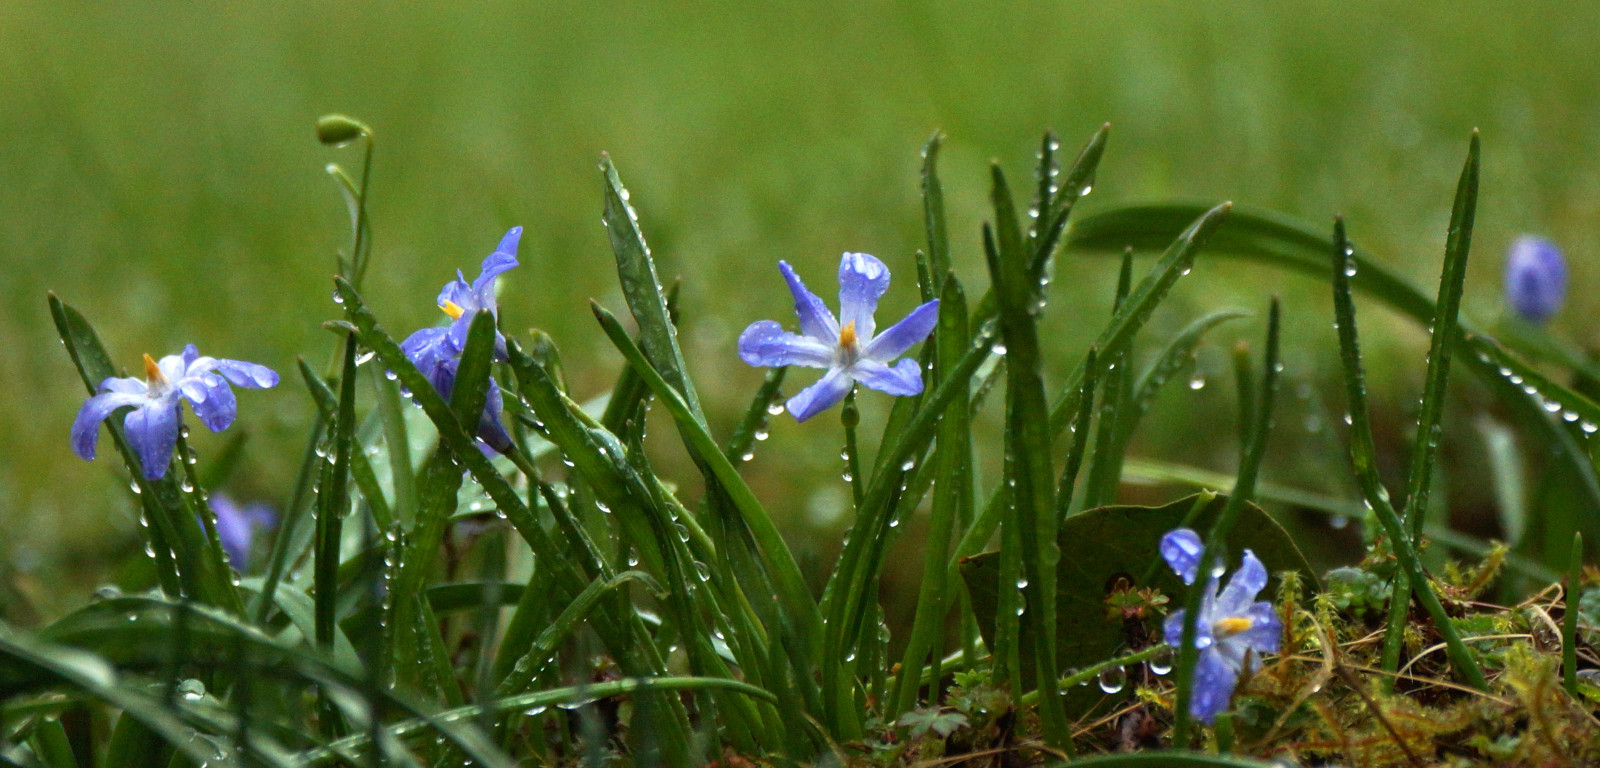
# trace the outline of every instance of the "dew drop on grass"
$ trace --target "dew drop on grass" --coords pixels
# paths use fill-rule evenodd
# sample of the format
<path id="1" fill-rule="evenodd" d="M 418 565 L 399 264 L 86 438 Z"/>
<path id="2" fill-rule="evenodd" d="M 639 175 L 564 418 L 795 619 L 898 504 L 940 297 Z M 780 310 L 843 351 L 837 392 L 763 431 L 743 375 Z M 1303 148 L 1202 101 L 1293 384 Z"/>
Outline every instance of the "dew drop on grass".
<path id="1" fill-rule="evenodd" d="M 1196 373 L 1189 379 L 1188 386 L 1190 390 L 1202 390 L 1206 385 L 1206 379 L 1203 373 Z"/>
<path id="2" fill-rule="evenodd" d="M 1101 690 L 1109 695 L 1121 692 L 1126 685 L 1126 671 L 1121 667 L 1112 667 L 1101 672 L 1098 678 L 1098 684 Z"/>
<path id="3" fill-rule="evenodd" d="M 773 416 L 780 415 L 785 411 L 785 405 L 781 402 L 773 402 L 766 407 L 766 411 L 768 414 Z"/>
<path id="4" fill-rule="evenodd" d="M 770 435 L 769 431 L 765 429 L 760 429 L 755 432 L 753 436 L 756 441 L 764 441 L 768 439 Z"/>
<path id="5" fill-rule="evenodd" d="M 914 458 L 907 458 L 900 466 L 901 471 L 908 472 L 914 468 L 916 463 Z"/>
<path id="6" fill-rule="evenodd" d="M 137 479 L 130 480 L 129 487 L 131 492 L 136 495 L 142 494 L 142 489 Z"/>
<path id="7" fill-rule="evenodd" d="M 1020 590 L 1025 588 L 1029 585 L 1029 581 L 1026 577 L 1022 577 L 1017 579 L 1016 583 L 1016 588 Z"/>
<path id="8" fill-rule="evenodd" d="M 1580 418 L 1577 412 L 1571 410 L 1567 410 L 1562 413 L 1562 419 L 1567 422 L 1576 422 Z"/>
<path id="9" fill-rule="evenodd" d="M 1349 523 L 1349 518 L 1343 515 L 1335 515 L 1329 518 L 1329 526 L 1336 530 L 1341 530 L 1347 527 Z"/>
<path id="10" fill-rule="evenodd" d="M 192 702 L 198 701 L 204 697 L 205 693 L 205 687 L 203 683 L 197 679 L 189 678 L 180 682 L 177 689 L 184 700 Z"/>
<path id="11" fill-rule="evenodd" d="M 1583 421 L 1580 425 L 1581 430 L 1587 434 L 1594 434 L 1600 427 L 1593 423 L 1588 421 Z"/>
<path id="12" fill-rule="evenodd" d="M 1147 663 L 1149 670 L 1154 674 L 1160 676 L 1168 674 L 1172 671 L 1173 665 L 1173 654 L 1170 648 L 1165 648 L 1150 659 Z"/>

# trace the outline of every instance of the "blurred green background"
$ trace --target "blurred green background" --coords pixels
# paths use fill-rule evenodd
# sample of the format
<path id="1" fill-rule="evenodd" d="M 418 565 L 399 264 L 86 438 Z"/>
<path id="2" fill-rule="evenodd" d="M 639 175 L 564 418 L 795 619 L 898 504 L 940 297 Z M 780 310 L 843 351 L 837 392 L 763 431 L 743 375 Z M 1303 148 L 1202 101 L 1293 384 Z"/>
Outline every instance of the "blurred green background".
<path id="1" fill-rule="evenodd" d="M 914 303 L 911 253 L 923 243 L 917 175 L 921 143 L 937 128 L 948 134 L 943 167 L 957 259 L 970 286 L 985 283 L 977 233 L 987 205 L 987 161 L 998 158 L 1023 187 L 1042 129 L 1055 128 L 1071 153 L 1104 121 L 1113 123 L 1111 145 L 1084 213 L 1111 203 L 1168 198 L 1229 199 L 1323 222 L 1345 213 L 1354 239 L 1432 293 L 1455 179 L 1473 127 L 1482 129 L 1486 166 L 1465 311 L 1483 320 L 1500 313 L 1499 272 L 1506 243 L 1524 230 L 1550 235 L 1567 249 L 1574 289 L 1553 331 L 1583 345 L 1593 341 L 1590 264 L 1600 230 L 1599 6 L 1570 3 L 1081 3 L 1035 0 L 988 3 L 281 3 L 141 3 L 11 0 L 0 14 L 0 416 L 0 557 L 44 604 L 84 599 L 57 579 L 94 582 L 120 555 L 138 551 L 134 511 L 118 461 L 80 462 L 65 439 L 84 392 L 54 337 L 44 299 L 50 289 L 91 317 L 119 365 L 197 344 L 204 353 L 267 363 L 286 375 L 278 390 L 242 393 L 239 426 L 252 434 L 245 466 L 228 489 L 235 497 L 283 502 L 309 420 L 309 402 L 293 373 L 295 355 L 326 361 L 334 251 L 347 243 L 347 219 L 325 163 L 359 164 L 357 153 L 318 146 L 310 127 L 320 113 L 347 112 L 373 125 L 378 141 L 371 210 L 376 241 L 367 295 L 397 337 L 440 318 L 431 299 L 456 267 L 471 275 L 508 226 L 523 225 L 522 267 L 505 278 L 501 307 L 509 328 L 544 327 L 562 344 L 576 395 L 599 395 L 620 366 L 586 311 L 589 296 L 622 309 L 600 216 L 599 152 L 616 158 L 664 274 L 683 275 L 685 350 L 719 434 L 725 434 L 761 375 L 736 359 L 732 344 L 743 325 L 766 316 L 793 323 L 775 261 L 788 260 L 827 297 L 841 250 L 871 251 L 899 271 L 884 312 L 901 313 Z M 1287 297 L 1291 436 L 1282 440 L 1267 479 L 1345 494 L 1342 443 L 1330 428 L 1336 365 L 1325 286 L 1300 277 L 1204 260 L 1146 331 L 1146 348 L 1205 309 L 1229 304 L 1262 311 L 1269 291 Z M 794 537 L 826 555 L 844 500 L 833 418 L 799 425 L 784 417 L 748 471 Z M 1231 385 L 1172 391 L 1139 435 L 1134 452 L 1226 471 L 1232 467 Z M 1402 420 L 1419 391 L 1424 334 L 1381 310 L 1363 314 L 1386 452 L 1403 457 Z M 1051 313 L 1058 367 L 1070 364 L 1106 317 L 1116 268 L 1110 259 L 1069 255 L 1058 270 Z M 1259 339 L 1259 320 L 1228 325 L 1201 355 L 1202 373 L 1224 385 L 1233 338 Z M 1472 468 L 1477 436 L 1446 437 L 1446 460 Z M 664 426 L 653 433 L 667 461 L 679 452 Z M 869 421 L 887 410 L 886 397 L 863 397 Z M 202 457 L 222 443 L 200 435 Z"/>

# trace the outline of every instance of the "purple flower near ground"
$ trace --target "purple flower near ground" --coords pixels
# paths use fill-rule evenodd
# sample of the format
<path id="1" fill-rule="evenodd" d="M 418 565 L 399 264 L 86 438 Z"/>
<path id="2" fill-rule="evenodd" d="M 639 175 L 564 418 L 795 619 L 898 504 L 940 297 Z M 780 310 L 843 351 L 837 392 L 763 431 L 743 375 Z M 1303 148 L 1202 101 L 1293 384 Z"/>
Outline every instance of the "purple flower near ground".
<path id="1" fill-rule="evenodd" d="M 1191 715 L 1207 724 L 1213 722 L 1216 715 L 1227 707 L 1238 679 L 1262 652 L 1278 651 L 1283 627 L 1270 602 L 1254 601 L 1257 594 L 1266 586 L 1268 575 L 1262 563 L 1247 548 L 1242 563 L 1219 594 L 1218 589 L 1220 572 L 1208 576 L 1196 626 L 1195 647 L 1200 651 L 1193 679 L 1190 707 Z M 1160 551 L 1168 563 L 1186 584 L 1194 584 L 1203 547 L 1199 536 L 1191 529 L 1179 528 L 1167 533 L 1161 540 Z M 1165 642 L 1175 647 L 1181 646 L 1185 611 L 1177 610 L 1168 616 L 1164 624 Z"/>
<path id="2" fill-rule="evenodd" d="M 1562 307 L 1566 289 L 1567 273 L 1564 258 L 1555 244 L 1547 239 L 1531 236 L 1522 236 L 1515 240 L 1508 251 L 1505 274 L 1505 293 L 1507 302 L 1518 315 L 1533 323 L 1544 323 Z"/>
<path id="3" fill-rule="evenodd" d="M 218 537 L 234 568 L 242 573 L 247 570 L 251 558 L 253 538 L 257 531 L 271 528 L 276 523 L 276 514 L 269 505 L 259 502 L 248 503 L 241 507 L 225 494 L 217 493 L 211 497 L 209 504 L 215 514 Z"/>
<path id="4" fill-rule="evenodd" d="M 445 399 L 450 397 L 473 317 L 480 311 L 498 312 L 494 292 L 497 277 L 518 265 L 516 254 L 523 228 L 514 226 L 505 234 L 496 250 L 483 260 L 479 276 L 469 284 L 458 269 L 457 279 L 445 285 L 439 294 L 436 304 L 452 320 L 447 326 L 419 329 L 401 343 L 402 351 Z M 477 436 L 496 450 L 509 450 L 512 444 L 501 420 L 503 397 L 497 384 L 491 378 L 484 412 L 477 429 Z M 494 357 L 495 361 L 504 361 L 507 355 L 505 338 L 497 330 Z"/>
<path id="5" fill-rule="evenodd" d="M 819 298 L 808 290 L 786 261 L 778 263 L 793 296 L 801 334 L 785 331 L 777 321 L 763 320 L 751 324 L 741 335 L 738 345 L 741 359 L 753 366 L 775 367 L 793 365 L 827 369 L 819 381 L 787 400 L 786 408 L 801 422 L 841 401 L 856 381 L 894 396 L 918 395 L 924 389 L 917 361 L 908 359 L 891 366 L 895 359 L 928 336 L 937 323 L 939 302 L 935 299 L 916 308 L 908 316 L 878 335 L 873 314 L 890 281 L 889 271 L 882 261 L 866 253 L 844 253 L 839 270 L 840 316 L 836 319 Z"/>
<path id="6" fill-rule="evenodd" d="M 71 442 L 75 453 L 86 460 L 95 459 L 99 425 L 120 408 L 133 407 L 124 420 L 125 436 L 140 461 L 142 473 L 147 479 L 159 479 L 166 474 L 181 428 L 181 402 L 188 399 L 201 422 L 214 433 L 226 429 L 237 416 L 237 402 L 229 384 L 250 388 L 269 388 L 278 384 L 279 375 L 264 366 L 241 361 L 200 356 L 194 345 L 187 345 L 181 355 L 169 355 L 158 361 L 144 355 L 145 380 L 129 377 L 107 377 L 80 410 L 71 428 Z"/>

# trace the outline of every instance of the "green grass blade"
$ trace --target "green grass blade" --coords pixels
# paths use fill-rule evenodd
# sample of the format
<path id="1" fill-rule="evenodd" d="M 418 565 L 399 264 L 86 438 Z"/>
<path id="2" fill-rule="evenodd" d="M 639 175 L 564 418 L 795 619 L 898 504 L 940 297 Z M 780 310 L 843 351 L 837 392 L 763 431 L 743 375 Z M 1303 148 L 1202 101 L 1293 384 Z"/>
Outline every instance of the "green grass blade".
<path id="1" fill-rule="evenodd" d="M 1451 357 L 1456 345 L 1458 319 L 1475 216 L 1479 174 L 1480 145 L 1478 135 L 1475 131 L 1471 138 L 1468 155 L 1459 180 L 1447 235 L 1446 248 L 1435 313 L 1429 324 L 1431 339 L 1427 370 L 1403 510 L 1414 542 L 1418 540 L 1425 521 L 1430 494 L 1434 463 L 1440 438 L 1443 404 L 1449 377 Z"/>
<path id="2" fill-rule="evenodd" d="M 1129 362 L 1132 350 L 1131 346 L 1105 362 L 1104 382 L 1090 470 L 1084 486 L 1082 508 L 1094 508 L 1114 503 L 1119 486 L 1123 454 L 1120 441 L 1127 429 L 1124 424 L 1124 411 L 1133 394 L 1134 379 Z M 1131 289 L 1132 267 L 1132 249 L 1124 252 L 1115 296 L 1113 314 L 1125 302 Z"/>
<path id="3" fill-rule="evenodd" d="M 682 398 L 697 421 L 703 425 L 704 421 L 697 395 L 688 377 L 677 335 L 651 254 L 640 230 L 637 215 L 628 200 L 628 195 L 609 156 L 602 154 L 601 168 L 605 183 L 605 207 L 603 217 L 615 255 L 623 294 L 639 328 L 639 346 L 654 367 Z"/>
<path id="4" fill-rule="evenodd" d="M 349 507 L 348 482 L 351 458 L 354 453 L 355 389 L 357 341 L 354 335 L 346 335 L 338 405 L 334 416 L 333 441 L 331 462 L 324 473 L 318 496 L 316 542 L 314 561 L 315 637 L 317 644 L 325 650 L 333 647 L 336 622 L 336 604 L 338 596 L 338 572 L 342 539 L 342 520 Z"/>
<path id="5" fill-rule="evenodd" d="M 1445 640 L 1452 662 L 1471 685 L 1481 690 L 1487 689 L 1487 681 L 1454 627 L 1428 582 L 1406 527 L 1392 507 L 1388 493 L 1379 480 L 1367 406 L 1364 372 L 1360 357 L 1354 309 L 1351 293 L 1351 277 L 1355 274 L 1354 253 L 1347 243 L 1343 221 L 1335 220 L 1331 268 L 1335 308 L 1335 321 L 1338 328 L 1351 425 L 1350 436 L 1352 462 L 1364 497 L 1388 537 L 1414 595 L 1427 611 Z M 1396 599 L 1405 599 L 1396 585 Z"/>
<path id="6" fill-rule="evenodd" d="M 942 184 L 939 179 L 937 169 L 938 157 L 944 138 L 943 131 L 936 131 L 927 141 L 922 151 L 923 161 L 921 175 L 921 184 L 924 214 L 924 225 L 928 249 L 927 254 L 932 275 L 942 279 L 951 269 L 949 249 L 949 239 Z"/>
<path id="7" fill-rule="evenodd" d="M 1283 215 L 1259 210 L 1237 210 L 1211 240 L 1210 251 L 1217 256 L 1241 258 L 1251 263 L 1277 266 L 1329 280 L 1328 250 L 1331 246 L 1328 236 L 1320 229 Z M 1600 480 L 1584 449 L 1570 432 L 1550 422 L 1537 402 L 1531 402 L 1521 386 L 1510 383 L 1497 367 L 1472 355 L 1463 355 L 1459 362 L 1483 381 L 1534 435 L 1534 442 L 1552 446 L 1551 454 L 1564 472 L 1575 478 L 1582 493 L 1580 509 L 1600 511 Z M 1067 235 L 1069 247 L 1119 253 L 1125 245 L 1152 247 L 1173 236 L 1204 207 L 1191 204 L 1157 204 L 1118 207 L 1077 220 Z M 1383 268 L 1370 256 L 1353 247 L 1348 266 L 1351 287 L 1379 300 L 1425 327 L 1437 313 L 1434 301 L 1396 275 Z M 1464 318 L 1458 320 L 1459 338 L 1477 333 Z M 1587 528 L 1600 529 L 1600 514 L 1592 514 L 1585 522 Z"/>
<path id="8" fill-rule="evenodd" d="M 999 167 L 992 167 L 998 248 L 986 248 L 990 277 L 998 303 L 1001 334 L 1008 352 L 1006 484 L 1013 488 L 1014 516 L 1001 524 L 1015 527 L 1018 535 L 1011 540 L 1022 544 L 1023 591 L 1035 628 L 1033 682 L 1041 690 L 1050 690 L 1058 679 L 1055 662 L 1056 624 L 1055 578 L 1059 556 L 1056 540 L 1054 471 L 1052 465 L 1052 437 L 1042 377 L 1035 309 L 1039 300 L 1039 283 L 1032 276 L 1008 188 Z M 1041 696 L 1039 712 L 1044 739 L 1053 747 L 1072 753 L 1070 732 L 1060 696 Z M 1012 694 L 1019 699 L 1025 691 L 1018 687 Z"/>
<path id="9" fill-rule="evenodd" d="M 940 423 L 933 460 L 937 488 L 930 517 L 921 582 L 911 631 L 901 665 L 902 670 L 920 669 L 929 659 L 934 667 L 928 701 L 937 702 L 944 621 L 952 596 L 948 552 L 963 506 L 970 506 L 972 461 L 967 396 L 959 392 Z M 935 374 L 940 379 L 943 367 L 958 359 L 970 343 L 965 293 L 952 272 L 942 280 Z M 885 717 L 891 720 L 916 707 L 919 680 L 909 674 L 899 675 Z"/>
<path id="10" fill-rule="evenodd" d="M 711 468 L 760 545 L 764 563 L 779 589 L 779 596 L 797 627 L 808 633 L 821 629 L 820 616 L 791 553 L 771 519 L 699 420 L 695 419 L 689 405 L 651 364 L 612 315 L 597 305 L 591 306 L 607 334 L 673 417 L 681 433 Z M 805 643 L 814 642 L 819 633 L 811 636 Z"/>

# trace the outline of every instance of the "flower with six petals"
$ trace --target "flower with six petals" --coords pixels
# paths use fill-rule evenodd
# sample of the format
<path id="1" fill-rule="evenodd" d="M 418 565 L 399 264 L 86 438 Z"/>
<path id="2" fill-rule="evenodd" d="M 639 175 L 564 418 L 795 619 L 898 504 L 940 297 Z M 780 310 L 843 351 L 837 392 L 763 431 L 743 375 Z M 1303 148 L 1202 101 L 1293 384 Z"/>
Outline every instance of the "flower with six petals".
<path id="1" fill-rule="evenodd" d="M 457 270 L 457 279 L 445 285 L 437 297 L 437 305 L 452 320 L 447 326 L 420 329 L 402 341 L 401 348 L 406 356 L 434 386 L 441 396 L 448 399 L 451 395 L 472 320 L 479 311 L 497 312 L 495 285 L 497 276 L 519 265 L 516 256 L 522 228 L 514 226 L 505 234 L 496 250 L 483 260 L 479 276 L 470 283 Z M 497 383 L 491 377 L 485 407 L 477 431 L 478 436 L 492 447 L 502 451 L 511 448 L 511 439 L 501 421 L 503 399 Z M 495 361 L 505 361 L 507 354 L 505 338 L 497 331 L 494 355 Z"/>
<path id="2" fill-rule="evenodd" d="M 279 375 L 264 366 L 241 361 L 200 356 L 194 344 L 186 346 L 182 354 L 163 357 L 159 362 L 145 354 L 145 380 L 129 377 L 111 377 L 100 383 L 97 393 L 82 406 L 71 428 L 71 443 L 76 454 L 88 461 L 95 457 L 99 425 L 119 409 L 132 406 L 124 421 L 125 436 L 140 461 L 142 473 L 148 479 L 160 479 L 166 473 L 181 430 L 181 401 L 188 400 L 202 423 L 214 433 L 226 429 L 237 415 L 237 402 L 229 384 L 250 388 L 269 388 L 278 384 Z"/>
<path id="3" fill-rule="evenodd" d="M 785 331 L 777 321 L 763 320 L 751 324 L 741 335 L 738 343 L 740 358 L 750 365 L 771 367 L 798 365 L 827 370 L 823 377 L 788 400 L 785 407 L 801 422 L 843 400 L 855 382 L 896 396 L 916 395 L 924 389 L 917 361 L 908 359 L 891 366 L 895 359 L 928 336 L 938 322 L 938 299 L 915 308 L 907 317 L 881 333 L 877 333 L 873 314 L 890 281 L 889 271 L 882 261 L 866 253 L 844 253 L 839 270 L 840 314 L 837 319 L 818 297 L 809 291 L 786 261 L 778 263 L 793 296 L 801 334 Z"/>
<path id="4" fill-rule="evenodd" d="M 1266 569 L 1251 550 L 1245 549 L 1242 564 L 1218 594 L 1219 573 L 1207 577 L 1197 622 L 1194 641 L 1199 653 L 1194 673 L 1189 710 L 1195 718 L 1210 724 L 1228 704 L 1238 679 L 1262 652 L 1278 651 L 1283 627 L 1270 602 L 1254 600 L 1269 580 Z M 1193 585 L 1199 568 L 1203 545 L 1199 536 L 1191 529 L 1179 528 L 1165 534 L 1160 543 L 1160 551 L 1168 563 L 1186 584 Z M 1164 622 L 1164 641 L 1174 647 L 1181 646 L 1185 611 L 1177 609 Z"/>

